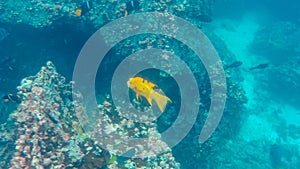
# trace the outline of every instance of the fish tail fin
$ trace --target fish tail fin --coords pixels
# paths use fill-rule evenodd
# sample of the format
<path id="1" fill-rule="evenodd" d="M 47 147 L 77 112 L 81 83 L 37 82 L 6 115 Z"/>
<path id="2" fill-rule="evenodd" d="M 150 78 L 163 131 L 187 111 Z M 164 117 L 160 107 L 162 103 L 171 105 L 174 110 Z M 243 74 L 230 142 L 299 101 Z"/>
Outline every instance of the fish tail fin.
<path id="1" fill-rule="evenodd" d="M 155 92 L 153 96 L 153 98 L 158 106 L 161 112 L 163 112 L 165 109 L 168 102 L 172 102 L 168 97 L 161 94 L 157 92 Z"/>

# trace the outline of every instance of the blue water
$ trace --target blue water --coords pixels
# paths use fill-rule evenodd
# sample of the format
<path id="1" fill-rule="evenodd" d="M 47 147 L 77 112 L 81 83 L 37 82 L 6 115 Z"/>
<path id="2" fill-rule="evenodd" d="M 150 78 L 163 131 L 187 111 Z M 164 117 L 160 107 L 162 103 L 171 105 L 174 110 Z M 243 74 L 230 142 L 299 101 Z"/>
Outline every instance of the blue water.
<path id="1" fill-rule="evenodd" d="M 76 119 L 78 115 L 72 107 L 75 103 L 67 91 L 72 87 L 58 88 L 64 92 L 58 93 L 51 83 L 36 84 L 45 88 L 48 101 L 52 99 L 51 105 L 55 103 L 61 104 L 56 116 L 37 108 L 48 123 L 29 135 L 28 143 L 21 144 L 18 140 L 39 122 L 25 117 L 23 122 L 15 119 L 25 112 L 35 111 L 26 108 L 26 100 L 35 98 L 20 92 L 17 88 L 25 77 L 38 78 L 36 75 L 48 61 L 52 61 L 58 73 L 65 77 L 67 82 L 72 81 L 75 64 L 83 46 L 93 33 L 106 24 L 120 17 L 145 11 L 169 12 L 190 22 L 202 30 L 215 47 L 225 69 L 227 93 L 226 102 L 221 121 L 212 136 L 205 143 L 199 143 L 198 138 L 207 117 L 211 101 L 211 81 L 204 64 L 200 61 L 190 47 L 173 38 L 161 35 L 143 34 L 130 37 L 116 44 L 107 54 L 98 69 L 94 80 L 97 103 L 102 104 L 104 100 L 111 103 L 110 111 L 104 111 L 114 124 L 121 125 L 122 118 L 117 114 L 116 108 L 111 98 L 111 83 L 114 72 L 124 59 L 133 53 L 150 48 L 156 48 L 173 52 L 188 65 L 198 85 L 200 100 L 199 112 L 191 129 L 180 142 L 171 148 L 171 154 L 182 169 L 221 169 L 234 168 L 249 169 L 253 168 L 264 169 L 300 169 L 300 163 L 300 11 L 300 2 L 293 0 L 254 0 L 218 0 L 214 2 L 190 0 L 185 3 L 174 1 L 163 2 L 115 1 L 102 2 L 84 1 L 57 3 L 48 0 L 47 3 L 28 3 L 0 2 L 0 93 L 1 97 L 0 108 L 0 168 L 22 168 L 14 162 L 25 160 L 23 167 L 36 168 L 40 167 L 53 168 L 59 164 L 65 163 L 70 165 L 61 168 L 160 168 L 175 168 L 175 164 L 165 157 L 159 156 L 147 159 L 126 158 L 109 150 L 107 152 L 94 148 L 87 150 L 96 140 L 88 137 L 89 133 L 82 130 L 72 130 L 80 120 Z M 181 103 L 181 90 L 174 77 L 156 68 L 142 71 L 135 74 L 157 85 L 156 91 L 162 92 L 172 100 L 162 114 L 154 121 L 156 132 L 162 134 L 172 126 L 179 114 Z M 130 102 L 136 108 L 145 111 L 158 105 L 150 105 L 144 97 L 136 100 L 135 91 L 130 90 L 122 95 L 128 95 Z M 57 141 L 45 139 L 45 134 L 62 130 L 66 133 L 58 137 Z M 48 161 L 51 157 L 47 151 L 63 154 L 64 159 Z M 33 145 L 37 139 L 41 148 L 35 154 L 32 147 L 26 152 L 24 147 Z M 134 136 L 133 131 L 129 127 L 118 129 L 132 137 L 147 137 L 144 135 Z M 7 98 L 9 94 L 20 97 L 21 103 L 17 103 L 15 98 Z M 137 123 L 135 127 L 141 130 L 148 125 Z M 81 16 L 75 16 L 75 9 L 83 10 Z M 168 143 L 168 138 L 163 136 L 161 141 Z M 82 160 L 72 161 L 71 157 L 78 157 Z M 196 102 L 190 102 L 187 107 L 194 106 Z M 183 134 L 182 130 L 177 128 L 176 133 Z M 18 145 L 24 148 L 21 152 L 17 149 Z M 40 160 L 34 164 L 34 156 Z M 27 92 L 32 93 L 34 84 Z M 184 77 L 179 70 L 176 75 Z M 90 77 L 89 71 L 83 76 Z M 176 63 L 168 66 L 176 68 Z M 61 139 L 67 135 L 69 140 Z M 130 167 L 128 161 L 135 166 Z M 91 3 L 88 8 L 86 2 Z"/>

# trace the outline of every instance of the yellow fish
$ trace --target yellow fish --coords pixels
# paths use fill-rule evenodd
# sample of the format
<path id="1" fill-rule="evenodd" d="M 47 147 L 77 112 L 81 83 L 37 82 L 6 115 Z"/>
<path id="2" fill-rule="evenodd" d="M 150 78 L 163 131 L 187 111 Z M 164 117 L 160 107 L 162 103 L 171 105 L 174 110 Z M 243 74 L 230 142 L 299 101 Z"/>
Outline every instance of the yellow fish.
<path id="1" fill-rule="evenodd" d="M 140 95 L 146 98 L 149 104 L 152 106 L 152 99 L 156 102 L 161 112 L 163 112 L 165 109 L 168 102 L 172 102 L 168 97 L 161 94 L 155 91 L 154 88 L 156 85 L 140 77 L 132 77 L 134 78 L 130 78 L 127 82 L 128 87 L 133 90 L 136 94 L 136 99 L 138 99 Z"/>
<path id="2" fill-rule="evenodd" d="M 80 9 L 76 9 L 75 13 L 77 17 L 78 16 L 81 16 L 82 12 L 82 10 Z"/>

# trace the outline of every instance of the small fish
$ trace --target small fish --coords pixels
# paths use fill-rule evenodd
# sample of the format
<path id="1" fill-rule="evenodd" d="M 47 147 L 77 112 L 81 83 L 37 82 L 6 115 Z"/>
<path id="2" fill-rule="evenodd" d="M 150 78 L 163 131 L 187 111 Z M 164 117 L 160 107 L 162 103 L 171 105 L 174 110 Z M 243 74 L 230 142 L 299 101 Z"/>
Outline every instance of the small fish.
<path id="1" fill-rule="evenodd" d="M 5 101 L 3 102 L 10 102 L 10 101 L 17 104 L 21 103 L 21 96 L 19 95 L 7 94 L 9 95 L 5 95 L 1 98 Z"/>
<path id="2" fill-rule="evenodd" d="M 241 66 L 241 65 L 244 63 L 240 61 L 236 61 L 228 65 L 226 65 L 225 64 L 224 69 L 233 68 Z"/>
<path id="3" fill-rule="evenodd" d="M 266 63 L 267 64 L 260 64 L 256 66 L 249 68 L 249 70 L 259 69 L 263 69 L 268 67 L 270 65 Z"/>
<path id="4" fill-rule="evenodd" d="M 172 102 L 168 97 L 161 94 L 154 90 L 155 84 L 148 81 L 140 77 L 132 77 L 134 78 L 130 78 L 127 82 L 128 87 L 133 90 L 136 94 L 136 99 L 138 99 L 140 95 L 146 98 L 149 104 L 152 106 L 152 99 L 156 102 L 161 112 L 163 112 L 165 109 L 168 102 Z"/>
<path id="5" fill-rule="evenodd" d="M 91 9 L 92 5 L 93 4 L 89 1 L 86 1 L 82 3 L 80 7 L 81 8 L 76 9 L 75 14 L 77 15 L 75 16 L 80 16 L 85 14 L 86 13 Z"/>
<path id="6" fill-rule="evenodd" d="M 76 9 L 75 13 L 77 17 L 78 16 L 81 16 L 82 12 L 82 10 L 80 9 Z"/>

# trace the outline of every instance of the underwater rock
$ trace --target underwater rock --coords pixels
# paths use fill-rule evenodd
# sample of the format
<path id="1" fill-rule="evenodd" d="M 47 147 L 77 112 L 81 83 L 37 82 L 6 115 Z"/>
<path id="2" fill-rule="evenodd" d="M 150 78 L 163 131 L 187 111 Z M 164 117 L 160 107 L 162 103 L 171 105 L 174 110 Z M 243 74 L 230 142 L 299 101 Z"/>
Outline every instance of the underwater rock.
<path id="1" fill-rule="evenodd" d="M 23 99 L 16 111 L 11 114 L 9 119 L 6 123 L 1 125 L 1 133 L 0 158 L 6 160 L 1 162 L 1 167 L 6 168 L 45 168 L 43 167 L 53 168 L 70 167 L 85 168 L 82 163 L 84 161 L 89 161 L 90 168 L 104 167 L 109 158 L 108 152 L 93 144 L 91 139 L 84 135 L 83 131 L 80 126 L 77 118 L 72 114 L 75 114 L 73 106 L 82 106 L 81 104 L 73 103 L 71 94 L 72 83 L 65 83 L 65 78 L 58 74 L 53 64 L 48 61 L 47 66 L 43 67 L 37 75 L 26 78 L 22 80 L 22 84 L 18 88 L 19 94 L 23 96 Z M 97 165 L 93 167 L 94 162 Z M 82 145 L 90 145 L 87 147 Z"/>
<path id="2" fill-rule="evenodd" d="M 111 116 L 111 110 L 117 111 L 112 108 L 112 104 L 107 101 L 99 107 L 98 113 L 104 116 L 97 120 L 103 124 L 94 131 L 112 132 L 108 135 L 120 134 L 121 138 L 124 139 L 133 135 L 146 137 L 149 136 L 147 144 L 134 145 L 137 149 L 133 154 L 143 155 L 145 158 L 128 158 L 124 160 L 120 157 L 110 163 L 111 153 L 101 147 L 101 143 L 92 139 L 91 134 L 85 132 L 75 114 L 79 115 L 74 109 L 85 111 L 84 105 L 77 101 L 81 99 L 76 97 L 75 102 L 72 97 L 82 96 L 76 92 L 72 95 L 73 82 L 69 83 L 65 83 L 65 78 L 58 74 L 53 64 L 49 61 L 46 66 L 41 68 L 37 75 L 28 77 L 23 79 L 21 84 L 18 88 L 18 94 L 22 95 L 23 99 L 16 111 L 11 114 L 8 121 L 0 126 L 0 159 L 6 159 L 0 162 L 0 167 L 13 169 L 18 168 L 77 168 L 82 169 L 107 168 L 123 168 L 127 166 L 137 166 L 134 168 L 144 168 L 148 166 L 166 166 L 163 168 L 179 168 L 179 164 L 175 160 L 169 147 L 159 138 L 159 134 L 155 128 L 153 123 L 140 127 L 124 118 L 119 118 L 123 123 L 113 125 L 109 123 L 111 118 L 116 122 L 116 116 Z M 114 126 L 118 127 L 121 130 L 113 130 Z M 116 139 L 114 143 L 119 143 Z"/>
<path id="3" fill-rule="evenodd" d="M 213 2 L 210 0 L 188 0 L 187 2 L 187 6 L 188 5 L 186 9 L 187 13 L 187 16 L 190 18 L 194 18 L 192 19 L 196 21 L 207 22 L 212 22 L 212 14 Z"/>
<path id="4" fill-rule="evenodd" d="M 259 31 L 256 32 L 253 42 L 250 46 L 250 51 L 255 54 L 262 55 L 273 63 L 276 64 L 281 64 L 286 60 L 290 59 L 294 60 L 293 57 L 299 55 L 300 51 L 300 40 L 298 37 L 300 36 L 300 32 L 296 24 L 288 21 L 285 22 L 281 21 L 276 22 L 272 22 L 272 23 L 262 27 Z"/>
<path id="5" fill-rule="evenodd" d="M 151 120 L 152 109 L 146 109 L 147 115 L 149 112 L 149 117 L 139 117 L 142 118 L 149 118 L 149 122 L 141 123 L 135 122 L 129 119 L 121 112 L 116 108 L 113 107 L 112 100 L 108 96 L 103 103 L 98 105 L 99 110 L 95 113 L 102 118 L 98 118 L 98 122 L 94 128 L 92 136 L 95 140 L 102 140 L 99 144 L 107 147 L 108 151 L 116 157 L 116 159 L 112 164 L 108 165 L 111 168 L 117 167 L 118 168 L 132 168 L 132 166 L 136 166 L 133 168 L 143 168 L 151 166 L 150 168 L 162 167 L 163 168 L 173 168 L 175 169 L 180 167 L 180 163 L 176 162 L 174 157 L 173 157 L 171 148 L 163 141 L 157 129 L 157 125 Z M 140 140 L 131 138 L 144 138 Z"/>
<path id="6" fill-rule="evenodd" d="M 124 2 L 125 1 L 81 1 L 75 2 L 67 0 L 57 1 L 47 0 L 49 1 L 24 1 L 20 2 L 14 1 L 9 1 L 1 5 L 1 15 L 0 22 L 14 24 L 14 23 L 29 25 L 37 28 L 41 28 L 51 26 L 54 24 L 70 24 L 75 27 L 81 28 L 88 25 L 97 28 L 110 21 L 114 20 L 132 13 L 147 12 L 166 12 L 174 14 L 181 14 L 181 17 L 194 17 L 189 15 L 191 13 L 198 17 L 201 21 L 210 22 L 211 18 L 212 4 L 211 0 L 206 0 L 190 1 L 174 1 L 170 0 L 152 1 L 129 0 Z"/>
<path id="7" fill-rule="evenodd" d="M 230 77 L 230 72 L 228 73 L 227 84 L 227 100 L 226 109 L 220 125 L 212 137 L 206 142 L 200 145 L 195 136 L 198 136 L 207 116 L 210 105 L 210 83 L 203 65 L 198 63 L 197 56 L 191 52 L 183 45 L 164 36 L 157 36 L 151 35 L 147 36 L 141 36 L 129 38 L 120 43 L 115 49 L 116 54 L 113 59 L 109 60 L 117 62 L 122 60 L 122 56 L 128 56 L 131 54 L 143 49 L 156 48 L 161 48 L 167 51 L 171 51 L 170 55 L 168 52 L 157 53 L 153 52 L 154 56 L 159 56 L 160 60 L 152 59 L 147 59 L 148 55 L 141 55 L 131 56 L 132 60 L 145 64 L 154 65 L 153 68 L 158 68 L 163 67 L 166 72 L 171 72 L 175 76 L 185 76 L 177 61 L 171 58 L 176 55 L 185 61 L 189 65 L 197 80 L 201 94 L 201 99 L 200 112 L 194 127 L 185 139 L 176 146 L 172 148 L 172 152 L 183 168 L 210 168 L 207 166 L 212 165 L 217 162 L 215 161 L 224 162 L 214 157 L 219 157 L 222 145 L 238 134 L 243 116 L 247 116 L 243 110 L 244 105 L 247 101 L 247 97 L 242 85 L 238 82 L 234 82 Z M 124 124 L 116 125 L 114 123 L 111 125 L 104 125 L 108 128 L 100 133 L 101 128 L 97 128 L 100 134 L 93 136 L 96 137 L 103 138 L 104 132 L 112 134 L 106 137 L 113 135 L 124 136 L 122 132 L 135 133 L 153 133 L 153 131 L 146 127 L 144 130 L 139 129 L 131 132 L 127 128 L 124 130 Z M 104 103 L 98 106 L 101 110 L 112 114 L 109 119 L 105 114 L 106 121 L 115 121 L 111 118 L 114 114 L 116 116 L 122 113 L 111 108 L 111 106 L 106 106 Z M 172 116 L 172 118 L 165 118 L 167 120 L 162 120 L 162 123 L 172 124 L 171 119 L 177 117 L 176 110 L 172 113 L 169 112 L 167 116 Z M 103 34 L 104 39 L 109 43 L 115 40 L 108 30 L 108 32 Z M 171 23 L 162 26 L 169 30 L 177 30 L 176 26 L 172 26 Z M 113 29 L 116 30 L 125 32 L 133 28 L 123 29 L 119 27 Z M 223 49 L 219 56 L 229 55 L 226 50 Z M 151 149 L 149 150 L 144 144 L 140 146 L 152 154 Z M 122 139 L 117 139 L 117 143 L 122 143 L 123 139 L 126 140 L 126 137 L 121 137 Z M 126 147 L 121 148 L 135 147 L 134 146 L 126 144 Z M 227 63 L 231 63 L 234 58 L 230 58 Z M 116 145 L 112 144 L 111 147 L 124 145 L 118 144 Z M 220 40 L 213 39 L 214 42 L 219 42 Z M 131 123 L 129 128 L 135 128 Z M 154 136 L 154 140 L 158 140 L 158 138 Z M 124 120 L 125 124 L 130 122 Z M 138 134 L 137 137 L 142 136 L 142 134 Z M 121 154 L 121 152 L 114 152 L 117 154 Z M 149 111 L 148 119 L 151 114 Z M 111 105 L 111 101 L 107 100 L 110 104 Z M 187 32 L 187 30 L 182 32 Z"/>

